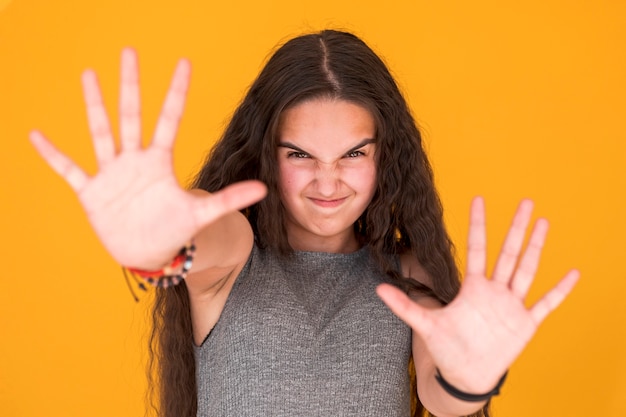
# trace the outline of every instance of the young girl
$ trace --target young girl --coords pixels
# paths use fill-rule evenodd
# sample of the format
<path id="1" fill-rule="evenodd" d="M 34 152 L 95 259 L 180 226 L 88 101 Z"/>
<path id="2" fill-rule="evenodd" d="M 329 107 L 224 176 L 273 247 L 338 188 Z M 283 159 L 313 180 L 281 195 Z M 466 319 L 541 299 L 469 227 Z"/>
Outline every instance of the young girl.
<path id="1" fill-rule="evenodd" d="M 426 410 L 438 416 L 488 415 L 488 400 L 497 393 L 507 371 L 548 313 L 559 305 L 573 287 L 579 273 L 572 271 L 529 310 L 523 301 L 533 279 L 547 229 L 547 221 L 537 220 L 524 255 L 520 255 L 533 204 L 528 200 L 521 202 L 491 278 L 486 278 L 484 211 L 480 197 L 472 202 L 467 268 L 462 287 L 442 217 L 442 210 L 417 127 L 402 96 L 384 63 L 357 36 L 329 30 L 292 39 L 276 51 L 251 87 L 189 191 L 180 188 L 173 174 L 171 152 L 189 81 L 189 62 L 179 62 L 150 146 L 141 147 L 139 93 L 136 56 L 132 50 L 123 51 L 120 108 L 120 151 L 116 147 L 93 71 L 84 72 L 83 80 L 89 123 L 100 170 L 91 178 L 36 131 L 30 137 L 37 150 L 76 192 L 104 246 L 120 264 L 157 285 L 151 353 L 158 369 L 159 413 L 164 416 L 395 416 L 422 415 Z"/>

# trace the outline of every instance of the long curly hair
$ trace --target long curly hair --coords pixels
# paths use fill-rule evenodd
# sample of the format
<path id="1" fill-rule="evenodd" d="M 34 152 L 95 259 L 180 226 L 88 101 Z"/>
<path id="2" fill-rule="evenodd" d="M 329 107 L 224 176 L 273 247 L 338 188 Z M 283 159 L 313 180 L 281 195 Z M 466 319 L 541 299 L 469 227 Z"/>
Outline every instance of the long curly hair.
<path id="1" fill-rule="evenodd" d="M 291 252 L 285 228 L 285 210 L 280 199 L 276 158 L 278 130 L 281 114 L 287 109 L 307 100 L 323 97 L 345 100 L 362 106 L 370 111 L 375 120 L 377 172 L 376 189 L 371 203 L 354 225 L 355 234 L 362 244 L 367 244 L 383 272 L 408 291 L 421 291 L 447 304 L 454 298 L 460 287 L 459 274 L 454 258 L 453 245 L 444 226 L 442 206 L 434 185 L 432 169 L 423 148 L 420 133 L 403 96 L 385 64 L 364 42 L 353 34 L 332 30 L 292 38 L 275 51 L 239 105 L 221 138 L 212 149 L 192 186 L 212 192 L 238 181 L 256 179 L 265 183 L 269 191 L 266 198 L 243 211 L 254 232 L 256 244 L 282 254 Z M 149 375 L 151 386 L 155 388 L 152 404 L 162 417 L 195 417 L 197 397 L 194 352 L 189 301 L 186 287 L 183 283 L 175 287 L 157 291 L 153 311 L 153 329 L 151 333 Z M 416 257 L 432 281 L 432 288 L 403 277 L 390 255 L 408 253 Z M 417 399 L 414 369 L 407 363 L 413 384 L 413 416 L 429 415 Z M 489 416 L 488 406 L 473 416 Z"/>

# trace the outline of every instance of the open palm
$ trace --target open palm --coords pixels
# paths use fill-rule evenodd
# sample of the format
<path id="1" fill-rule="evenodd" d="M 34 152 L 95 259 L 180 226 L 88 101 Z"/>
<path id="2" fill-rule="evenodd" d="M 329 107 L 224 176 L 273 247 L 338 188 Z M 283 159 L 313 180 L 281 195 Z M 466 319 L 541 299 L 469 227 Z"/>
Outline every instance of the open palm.
<path id="1" fill-rule="evenodd" d="M 398 289 L 389 285 L 381 285 L 378 289 L 378 294 L 394 313 L 409 325 L 419 336 L 443 376 L 453 384 L 470 392 L 486 392 L 492 389 L 531 339 L 542 321 L 563 301 L 578 280 L 578 271 L 572 270 L 552 289 L 530 308 L 526 307 L 524 301 L 535 275 L 548 227 L 547 221 L 541 218 L 536 222 L 527 247 L 520 260 L 525 233 L 529 223 L 533 205 L 531 201 L 525 200 L 520 204 L 502 249 L 491 279 L 486 278 L 486 241 L 484 204 L 481 198 L 476 198 L 472 204 L 468 246 L 467 271 L 460 292 L 450 304 L 442 308 L 428 309 L 413 301 Z"/>
<path id="2" fill-rule="evenodd" d="M 151 144 L 146 147 L 142 146 L 137 54 L 131 49 L 125 49 L 122 53 L 120 98 L 120 151 L 116 150 L 116 146 L 95 73 L 87 70 L 83 75 L 82 80 L 89 125 L 99 169 L 96 175 L 90 177 L 77 164 L 60 152 L 39 131 L 33 131 L 30 136 L 32 143 L 52 168 L 63 177 L 76 193 L 96 233 L 108 251 L 121 265 L 155 268 L 167 261 L 192 237 L 202 228 L 224 214 L 247 206 L 261 199 L 265 192 L 264 186 L 257 182 L 238 183 L 211 195 L 199 195 L 181 188 L 173 172 L 172 149 L 183 110 L 190 77 L 190 64 L 185 59 L 179 62 L 161 112 Z"/>

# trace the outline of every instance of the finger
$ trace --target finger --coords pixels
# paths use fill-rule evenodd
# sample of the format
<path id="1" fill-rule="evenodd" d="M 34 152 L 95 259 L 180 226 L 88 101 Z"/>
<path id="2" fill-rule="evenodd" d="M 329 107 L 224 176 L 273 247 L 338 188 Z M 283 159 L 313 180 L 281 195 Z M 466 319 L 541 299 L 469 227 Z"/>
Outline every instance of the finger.
<path id="1" fill-rule="evenodd" d="M 525 235 L 531 216 L 533 208 L 533 201 L 525 199 L 521 201 L 515 215 L 511 226 L 509 230 L 498 259 L 492 276 L 494 281 L 508 283 L 515 269 L 520 252 L 523 245 Z"/>
<path id="2" fill-rule="evenodd" d="M 58 150 L 38 131 L 32 131 L 29 136 L 31 142 L 38 152 L 54 171 L 64 179 L 76 193 L 79 193 L 88 181 L 88 176 L 70 159 Z"/>
<path id="3" fill-rule="evenodd" d="M 115 145 L 108 118 L 103 102 L 96 74 L 92 70 L 88 70 L 83 73 L 82 78 L 83 89 L 88 119 L 89 128 L 91 132 L 92 139 L 97 160 L 100 167 L 104 166 L 108 162 L 115 156 Z"/>
<path id="4" fill-rule="evenodd" d="M 470 212 L 470 221 L 468 237 L 467 272 L 466 276 L 485 276 L 486 264 L 486 242 L 485 219 L 485 213 L 484 202 L 481 197 L 475 197 L 472 202 Z"/>
<path id="5" fill-rule="evenodd" d="M 548 229 L 548 222 L 544 219 L 538 219 L 532 233 L 527 247 L 520 263 L 512 279 L 510 286 L 514 294 L 521 299 L 525 298 L 536 273 L 538 267 L 541 254 L 545 241 Z"/>
<path id="6" fill-rule="evenodd" d="M 427 314 L 427 310 L 420 306 L 412 300 L 403 292 L 395 286 L 388 284 L 381 284 L 376 289 L 377 294 L 393 313 L 418 333 L 423 336 L 429 334 L 432 327 L 432 323 Z"/>
<path id="7" fill-rule="evenodd" d="M 558 307 L 571 291 L 579 279 L 579 271 L 575 270 L 572 270 L 552 289 L 539 300 L 530 310 L 531 316 L 538 325 L 548 316 L 548 314 Z"/>
<path id="8" fill-rule="evenodd" d="M 120 136 L 122 149 L 131 150 L 140 148 L 141 142 L 141 126 L 138 63 L 136 52 L 132 48 L 127 48 L 122 51 L 121 62 L 121 80 L 119 109 L 120 113 Z"/>
<path id="9" fill-rule="evenodd" d="M 267 192 L 265 185 L 258 181 L 243 181 L 229 186 L 207 197 L 201 197 L 196 200 L 196 206 L 193 211 L 198 227 L 203 227 L 228 213 L 248 207 L 264 198 Z"/>
<path id="10" fill-rule="evenodd" d="M 190 63 L 186 60 L 180 60 L 178 64 L 165 100 L 156 128 L 153 140 L 153 145 L 167 149 L 171 148 L 174 142 L 180 119 L 182 116 L 188 88 L 190 75 Z"/>

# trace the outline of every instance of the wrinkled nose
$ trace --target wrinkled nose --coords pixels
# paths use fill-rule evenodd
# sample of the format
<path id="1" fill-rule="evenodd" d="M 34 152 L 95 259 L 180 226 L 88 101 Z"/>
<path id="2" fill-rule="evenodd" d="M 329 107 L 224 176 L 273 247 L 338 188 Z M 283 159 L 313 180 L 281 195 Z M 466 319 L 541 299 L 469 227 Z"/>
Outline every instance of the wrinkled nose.
<path id="1" fill-rule="evenodd" d="M 336 163 L 327 163 L 319 161 L 317 162 L 315 182 L 318 193 L 322 196 L 327 197 L 334 197 L 339 189 L 340 181 L 340 173 Z"/>

